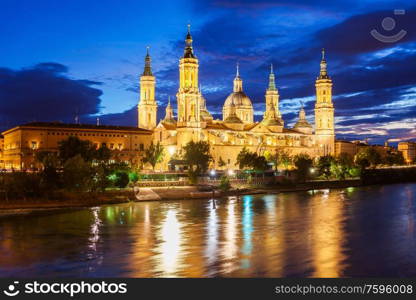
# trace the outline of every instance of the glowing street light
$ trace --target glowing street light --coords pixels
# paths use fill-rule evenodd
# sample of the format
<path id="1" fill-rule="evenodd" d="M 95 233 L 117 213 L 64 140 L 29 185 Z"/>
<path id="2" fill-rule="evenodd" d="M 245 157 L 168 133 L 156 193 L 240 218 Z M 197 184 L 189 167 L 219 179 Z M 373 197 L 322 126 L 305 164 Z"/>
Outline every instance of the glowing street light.
<path id="1" fill-rule="evenodd" d="M 210 174 L 209 172 L 210 176 L 214 177 L 216 175 L 216 171 L 214 169 L 210 170 Z"/>
<path id="2" fill-rule="evenodd" d="M 228 172 L 229 177 L 230 176 L 233 176 L 235 174 L 233 170 L 229 169 Z"/>
<path id="3" fill-rule="evenodd" d="M 167 150 L 169 151 L 167 152 L 171 155 L 169 156 L 173 156 L 174 155 L 176 151 L 176 147 L 174 146 L 169 146 Z"/>

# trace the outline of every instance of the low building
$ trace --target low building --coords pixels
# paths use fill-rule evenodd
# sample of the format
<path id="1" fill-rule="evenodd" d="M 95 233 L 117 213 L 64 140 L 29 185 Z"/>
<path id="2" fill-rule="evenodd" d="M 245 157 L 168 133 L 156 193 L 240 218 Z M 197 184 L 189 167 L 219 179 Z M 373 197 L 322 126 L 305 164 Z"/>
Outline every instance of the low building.
<path id="1" fill-rule="evenodd" d="M 97 147 L 106 146 L 111 150 L 112 156 L 112 160 L 119 161 L 124 161 L 134 165 L 140 164 L 144 151 L 149 145 L 152 139 L 152 131 L 135 127 L 98 125 L 76 124 L 67 124 L 56 122 L 51 123 L 43 122 L 34 122 L 15 127 L 3 132 L 3 151 L 0 151 L 0 160 L 4 161 L 1 168 L 21 170 L 37 168 L 38 166 L 35 160 L 36 152 L 43 151 L 50 151 L 54 152 L 58 151 L 59 142 L 66 139 L 71 136 L 75 136 L 82 140 L 89 140 Z"/>
<path id="2" fill-rule="evenodd" d="M 404 158 L 407 163 L 414 163 L 416 159 L 416 142 L 400 142 L 398 145 L 398 151 L 402 152 Z"/>
<path id="3" fill-rule="evenodd" d="M 335 156 L 339 156 L 342 154 L 347 154 L 351 156 L 353 158 L 358 151 L 358 144 L 350 141 L 342 140 L 336 140 L 335 143 Z"/>

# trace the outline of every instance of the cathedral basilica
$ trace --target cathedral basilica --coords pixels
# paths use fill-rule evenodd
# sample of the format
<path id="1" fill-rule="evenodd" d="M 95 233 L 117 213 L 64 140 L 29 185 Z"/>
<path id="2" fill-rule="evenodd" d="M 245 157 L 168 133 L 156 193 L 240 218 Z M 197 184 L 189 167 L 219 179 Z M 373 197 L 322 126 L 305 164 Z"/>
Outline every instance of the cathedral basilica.
<path id="1" fill-rule="evenodd" d="M 233 84 L 233 92 L 225 99 L 222 111 L 222 120 L 214 120 L 207 108 L 207 102 L 200 90 L 198 77 L 199 67 L 198 60 L 193 49 L 191 33 L 188 26 L 188 32 L 186 36 L 184 53 L 179 62 L 179 87 L 176 95 L 177 111 L 176 119 L 171 102 L 167 104 L 165 117 L 157 123 L 157 114 L 158 106 L 155 94 L 155 77 L 152 72 L 150 54 L 146 54 L 144 71 L 140 79 L 140 99 L 138 107 L 138 127 L 153 131 L 153 143 L 160 142 L 167 151 L 167 156 L 162 164 L 161 169 L 167 169 L 170 160 L 181 157 L 183 147 L 190 141 L 207 141 L 210 145 L 210 149 L 213 160 L 211 168 L 235 168 L 238 153 L 245 147 L 249 150 L 262 155 L 284 150 L 292 155 L 306 153 L 313 157 L 329 154 L 334 154 L 335 135 L 334 130 L 334 109 L 332 101 L 332 81 L 327 73 L 327 65 L 323 51 L 320 67 L 320 73 L 316 80 L 315 124 L 310 124 L 307 120 L 303 106 L 299 112 L 299 117 L 293 128 L 286 128 L 279 107 L 279 92 L 275 84 L 275 78 L 272 66 L 269 75 L 267 88 L 265 92 L 265 109 L 262 120 L 258 122 L 254 121 L 253 105 L 248 95 L 244 92 L 243 81 L 239 73 L 238 65 Z"/>

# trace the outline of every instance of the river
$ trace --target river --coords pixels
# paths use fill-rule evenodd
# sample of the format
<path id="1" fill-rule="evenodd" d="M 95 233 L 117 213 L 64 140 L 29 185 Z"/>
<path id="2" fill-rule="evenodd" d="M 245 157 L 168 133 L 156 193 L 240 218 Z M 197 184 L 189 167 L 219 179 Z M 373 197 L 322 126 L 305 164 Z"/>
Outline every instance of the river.
<path id="1" fill-rule="evenodd" d="M 340 189 L 234 197 L 212 200 L 191 200 L 131 203 L 90 208 L 70 209 L 5 217 L 0 217 L 0 277 L 289 277 L 395 277 L 416 276 L 416 183 Z"/>

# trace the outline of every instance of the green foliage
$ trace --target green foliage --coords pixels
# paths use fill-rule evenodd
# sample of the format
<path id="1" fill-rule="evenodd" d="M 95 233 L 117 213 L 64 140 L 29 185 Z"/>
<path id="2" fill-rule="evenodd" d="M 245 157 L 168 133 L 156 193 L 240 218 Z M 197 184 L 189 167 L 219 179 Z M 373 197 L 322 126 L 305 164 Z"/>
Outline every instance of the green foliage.
<path id="1" fill-rule="evenodd" d="M 42 188 L 46 189 L 51 191 L 57 188 L 60 184 L 58 169 L 60 165 L 59 159 L 57 153 L 53 152 L 46 151 L 36 152 L 35 158 L 38 162 L 42 164 L 42 169 L 39 174 L 40 174 L 41 180 L 40 184 Z"/>
<path id="2" fill-rule="evenodd" d="M 309 155 L 301 153 L 301 154 L 296 155 L 293 160 L 295 166 L 297 170 L 297 175 L 299 180 L 303 182 L 308 178 L 310 173 L 310 169 L 312 166 L 313 162 Z"/>
<path id="3" fill-rule="evenodd" d="M 224 192 L 226 192 L 230 190 L 231 188 L 231 184 L 229 178 L 226 176 L 222 176 L 220 182 L 219 188 Z"/>
<path id="4" fill-rule="evenodd" d="M 210 147 L 208 142 L 202 141 L 196 142 L 190 141 L 184 148 L 184 154 L 183 158 L 186 162 L 189 167 L 190 172 L 195 172 L 192 174 L 188 174 L 191 176 L 199 176 L 207 171 L 210 162 L 212 158 L 210 154 Z"/>
<path id="5" fill-rule="evenodd" d="M 405 161 L 402 152 L 391 152 L 391 151 L 387 153 L 384 159 L 384 163 L 388 165 L 404 165 L 405 163 Z"/>
<path id="6" fill-rule="evenodd" d="M 245 147 L 240 151 L 240 152 L 237 157 L 237 163 L 240 169 L 247 169 L 245 168 L 252 169 L 258 171 L 264 171 L 268 169 L 267 159 L 263 156 L 259 156 L 257 153 L 248 151 Z"/>
<path id="7" fill-rule="evenodd" d="M 143 163 L 149 163 L 154 171 L 156 164 L 162 162 L 165 154 L 164 148 L 158 141 L 156 145 L 152 142 L 151 144 L 145 151 L 143 159 Z"/>
<path id="8" fill-rule="evenodd" d="M 336 170 L 338 165 L 336 164 L 335 159 L 333 156 L 329 155 L 325 155 L 318 158 L 316 166 L 318 173 L 319 176 L 323 176 L 325 179 L 329 179 L 331 175 L 331 171 L 335 171 Z"/>
<path id="9" fill-rule="evenodd" d="M 107 165 L 103 164 L 99 164 L 93 168 L 93 174 L 94 172 L 93 179 L 93 184 L 91 188 L 91 190 L 95 191 L 99 190 L 100 191 L 105 191 L 106 188 L 110 186 L 111 182 L 108 177 L 108 176 L 110 169 Z"/>
<path id="10" fill-rule="evenodd" d="M 74 157 L 79 155 L 84 161 L 92 161 L 94 157 L 95 148 L 93 144 L 89 141 L 80 140 L 79 137 L 71 136 L 67 139 L 60 142 L 58 147 L 59 157 L 63 164 L 70 159 Z"/>
<path id="11" fill-rule="evenodd" d="M 360 151 L 355 155 L 355 156 L 354 160 L 357 165 L 360 166 L 361 169 L 365 169 L 369 167 L 374 167 L 382 162 L 381 156 L 377 150 L 370 146 L 358 150 Z"/>
<path id="12" fill-rule="evenodd" d="M 0 189 L 4 194 L 5 199 L 7 200 L 11 198 L 14 199 L 22 199 L 26 200 L 27 197 L 36 197 L 41 196 L 43 191 L 40 185 L 41 178 L 40 178 L 39 174 L 34 173 L 16 172 L 10 173 L 0 173 Z"/>
<path id="13" fill-rule="evenodd" d="M 352 177 L 360 177 L 361 173 L 361 169 L 356 167 L 353 167 L 348 170 L 348 174 Z"/>
<path id="14" fill-rule="evenodd" d="M 91 164 L 84 160 L 82 156 L 79 154 L 70 158 L 66 161 L 63 167 L 63 183 L 65 188 L 70 191 L 87 191 L 92 185 L 93 171 L 91 167 Z"/>
<path id="15" fill-rule="evenodd" d="M 279 149 L 278 151 L 280 166 L 282 166 L 287 172 L 289 165 L 291 165 L 293 161 L 293 159 L 289 152 L 283 149 Z"/>
<path id="16" fill-rule="evenodd" d="M 139 180 L 139 176 L 137 172 L 132 171 L 128 173 L 128 175 L 130 182 L 135 183 Z"/>
<path id="17" fill-rule="evenodd" d="M 123 171 L 117 171 L 115 174 L 115 176 L 114 185 L 119 188 L 125 188 L 129 182 L 129 177 L 127 173 Z"/>
<path id="18" fill-rule="evenodd" d="M 194 185 L 198 183 L 198 172 L 196 170 L 190 169 L 188 171 L 188 175 L 189 183 L 192 185 Z"/>
<path id="19" fill-rule="evenodd" d="M 331 174 L 336 178 L 340 180 L 344 180 L 349 174 L 349 172 L 353 166 L 353 162 L 351 156 L 345 153 L 340 153 L 342 154 L 331 162 Z"/>
<path id="20" fill-rule="evenodd" d="M 278 151 L 277 150 L 273 153 L 267 152 L 265 153 L 265 157 L 267 161 L 273 164 L 275 170 L 277 171 L 280 163 L 280 156 Z"/>

